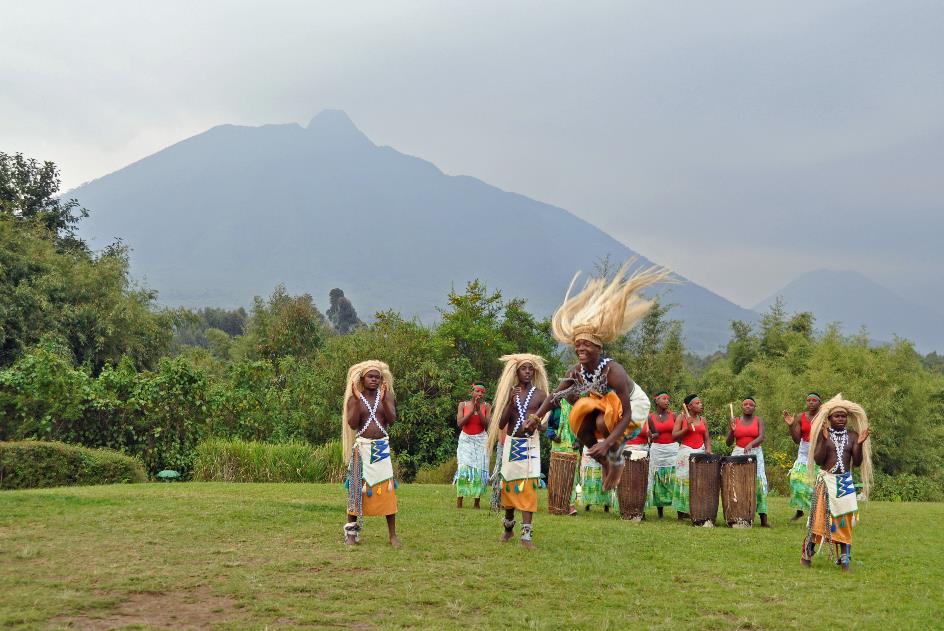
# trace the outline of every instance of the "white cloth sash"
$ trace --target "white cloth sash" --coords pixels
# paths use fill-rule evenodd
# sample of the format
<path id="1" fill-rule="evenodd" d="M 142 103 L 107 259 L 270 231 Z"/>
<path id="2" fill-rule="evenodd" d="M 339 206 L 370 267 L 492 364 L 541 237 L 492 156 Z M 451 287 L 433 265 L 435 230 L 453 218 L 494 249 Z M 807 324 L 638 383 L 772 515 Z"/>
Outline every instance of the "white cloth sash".
<path id="1" fill-rule="evenodd" d="M 825 482 L 830 512 L 833 517 L 840 517 L 857 511 L 857 505 L 856 492 L 851 472 L 847 472 L 840 474 L 832 474 L 821 470 L 819 474 Z"/>
<path id="2" fill-rule="evenodd" d="M 501 472 L 502 480 L 511 481 L 525 479 L 541 478 L 540 443 L 538 435 L 535 431 L 529 437 L 521 437 L 507 436 L 503 447 Z"/>
<path id="3" fill-rule="evenodd" d="M 369 487 L 394 478 L 391 455 L 391 450 L 388 438 L 372 439 L 358 437 L 355 442 L 355 446 L 359 451 L 362 468 L 362 477 Z"/>

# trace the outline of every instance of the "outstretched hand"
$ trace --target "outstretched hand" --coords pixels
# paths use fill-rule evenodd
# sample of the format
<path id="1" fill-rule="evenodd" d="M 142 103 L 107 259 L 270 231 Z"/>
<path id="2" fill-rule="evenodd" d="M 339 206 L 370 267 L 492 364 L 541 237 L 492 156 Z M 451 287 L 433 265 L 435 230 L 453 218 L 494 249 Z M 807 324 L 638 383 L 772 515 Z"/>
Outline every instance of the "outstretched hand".
<path id="1" fill-rule="evenodd" d="M 783 418 L 785 422 L 788 426 L 792 426 L 795 421 L 795 416 L 790 412 L 784 409 L 783 414 Z"/>
<path id="2" fill-rule="evenodd" d="M 857 440 L 857 444 L 862 444 L 870 437 L 871 433 L 871 428 L 866 428 L 859 436 Z"/>

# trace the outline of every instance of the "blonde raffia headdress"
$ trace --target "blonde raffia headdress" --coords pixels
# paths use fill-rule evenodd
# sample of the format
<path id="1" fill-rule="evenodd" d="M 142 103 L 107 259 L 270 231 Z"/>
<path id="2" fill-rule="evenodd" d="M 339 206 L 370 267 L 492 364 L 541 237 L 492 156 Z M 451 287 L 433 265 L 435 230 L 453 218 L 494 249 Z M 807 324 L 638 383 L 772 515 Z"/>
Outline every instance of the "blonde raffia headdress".
<path id="1" fill-rule="evenodd" d="M 816 445 L 822 438 L 823 427 L 829 423 L 828 419 L 831 414 L 840 409 L 845 410 L 848 416 L 847 425 L 860 434 L 869 427 L 868 419 L 865 411 L 861 405 L 844 399 L 840 392 L 822 405 L 811 423 L 809 451 L 811 459 L 815 453 Z M 873 469 L 871 455 L 871 438 L 867 438 L 862 445 L 862 462 L 858 469 L 863 487 L 863 496 L 868 498 L 872 482 Z M 809 480 L 815 483 L 816 469 L 811 461 L 808 471 Z"/>
<path id="2" fill-rule="evenodd" d="M 629 268 L 636 262 L 637 257 L 632 257 L 621 266 L 611 281 L 604 278 L 593 278 L 587 281 L 583 289 L 574 296 L 570 295 L 580 273 L 575 275 L 566 294 L 564 302 L 553 315 L 551 323 L 553 336 L 561 343 L 573 345 L 581 338 L 601 347 L 617 339 L 636 325 L 655 303 L 639 295 L 642 290 L 658 283 L 670 281 L 671 271 L 661 266 L 651 266 L 628 273 Z"/>
<path id="3" fill-rule="evenodd" d="M 490 459 L 499 435 L 499 422 L 506 409 L 514 387 L 518 385 L 517 370 L 523 364 L 530 363 L 534 369 L 533 385 L 547 393 L 549 389 L 548 379 L 543 358 L 533 354 L 522 353 L 502 356 L 500 360 L 505 364 L 497 385 L 494 395 L 488 430 L 487 454 Z"/>
<path id="4" fill-rule="evenodd" d="M 341 418 L 342 432 L 342 453 L 346 463 L 350 462 L 352 451 L 356 436 L 356 431 L 347 423 L 349 401 L 355 392 L 360 393 L 361 380 L 369 371 L 376 370 L 381 374 L 381 385 L 386 385 L 388 394 L 394 395 L 393 385 L 394 381 L 388 365 L 380 360 L 368 360 L 351 366 L 348 371 Z"/>

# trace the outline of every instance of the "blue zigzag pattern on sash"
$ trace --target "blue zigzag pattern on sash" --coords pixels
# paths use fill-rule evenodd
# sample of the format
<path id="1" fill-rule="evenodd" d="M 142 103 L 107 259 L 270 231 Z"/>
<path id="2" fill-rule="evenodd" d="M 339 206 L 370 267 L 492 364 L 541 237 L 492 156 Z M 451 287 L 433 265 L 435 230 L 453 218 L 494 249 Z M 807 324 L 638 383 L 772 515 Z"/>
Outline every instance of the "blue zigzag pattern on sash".
<path id="1" fill-rule="evenodd" d="M 526 460 L 528 459 L 528 438 L 512 438 L 509 459 L 510 462 L 514 462 Z"/>
<path id="2" fill-rule="evenodd" d="M 840 498 L 850 494 L 854 494 L 856 492 L 851 473 L 847 472 L 837 477 L 837 482 L 836 497 Z"/>
<path id="3" fill-rule="evenodd" d="M 387 440 L 381 439 L 372 443 L 371 448 L 371 457 L 370 461 L 372 464 L 390 457 L 389 444 Z"/>

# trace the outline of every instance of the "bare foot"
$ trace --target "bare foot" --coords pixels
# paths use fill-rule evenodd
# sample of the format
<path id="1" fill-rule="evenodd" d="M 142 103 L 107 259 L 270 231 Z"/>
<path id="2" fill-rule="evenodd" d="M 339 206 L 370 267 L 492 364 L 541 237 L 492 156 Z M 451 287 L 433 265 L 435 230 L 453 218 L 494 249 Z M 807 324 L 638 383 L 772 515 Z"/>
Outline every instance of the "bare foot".
<path id="1" fill-rule="evenodd" d="M 353 546 L 358 544 L 356 543 L 358 543 L 353 535 L 347 535 L 345 538 L 345 544 L 349 546 Z"/>
<path id="2" fill-rule="evenodd" d="M 608 471 L 606 473 L 603 482 L 603 491 L 608 492 L 616 488 L 621 478 L 623 470 L 625 467 L 625 463 L 615 465 L 611 464 Z"/>
<path id="3" fill-rule="evenodd" d="M 842 572 L 849 572 L 850 570 L 850 569 L 849 565 L 840 565 Z"/>
<path id="4" fill-rule="evenodd" d="M 801 565 L 803 565 L 805 567 L 811 567 L 811 560 L 801 558 Z"/>
<path id="5" fill-rule="evenodd" d="M 391 535 L 390 537 L 389 544 L 394 548 L 400 548 L 401 544 L 399 538 L 395 535 Z"/>
<path id="6" fill-rule="evenodd" d="M 534 549 L 534 546 L 535 547 L 531 541 L 527 541 L 523 540 L 521 542 L 522 546 L 526 548 L 527 549 Z"/>
<path id="7" fill-rule="evenodd" d="M 502 535 L 500 539 L 501 544 L 502 543 L 506 543 L 507 542 L 512 538 L 513 534 L 513 530 L 505 530 Z"/>
<path id="8" fill-rule="evenodd" d="M 797 511 L 795 515 L 791 518 L 791 521 L 794 522 L 800 519 L 805 515 L 802 511 Z"/>

